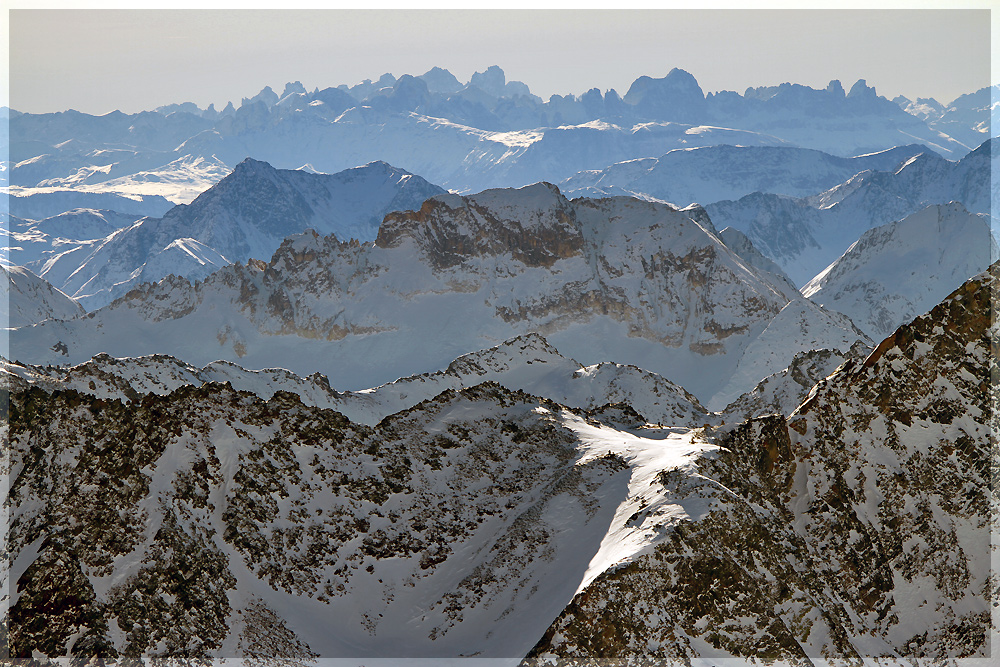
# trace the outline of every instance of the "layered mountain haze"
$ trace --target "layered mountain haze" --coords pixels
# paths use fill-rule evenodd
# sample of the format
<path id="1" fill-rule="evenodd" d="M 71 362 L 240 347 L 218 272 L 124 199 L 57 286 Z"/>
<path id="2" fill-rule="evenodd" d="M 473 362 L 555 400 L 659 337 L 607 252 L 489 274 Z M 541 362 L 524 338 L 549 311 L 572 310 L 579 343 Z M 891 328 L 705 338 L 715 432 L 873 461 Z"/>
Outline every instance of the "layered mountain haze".
<path id="1" fill-rule="evenodd" d="M 104 238 L 112 234 L 118 229 L 129 226 L 142 216 L 125 214 L 110 210 L 74 209 L 38 221 L 12 216 L 2 226 L 7 242 L 0 252 L 4 264 L 25 266 L 52 281 L 61 284 L 72 270 L 64 267 L 73 266 L 85 256 Z M 60 271 L 52 271 L 55 262 L 60 262 Z"/>
<path id="2" fill-rule="evenodd" d="M 807 199 L 812 206 L 825 209 L 846 201 L 863 202 L 870 211 L 880 206 L 888 211 L 901 206 L 907 209 L 917 209 L 932 204 L 940 204 L 956 201 L 962 202 L 970 211 L 992 215 L 991 204 L 1000 192 L 1000 186 L 992 182 L 990 175 L 1000 159 L 1000 153 L 994 149 L 994 140 L 990 139 L 955 163 L 931 153 L 918 154 L 887 171 L 868 171 L 860 172 L 844 183 Z"/>
<path id="3" fill-rule="evenodd" d="M 68 176 L 45 178 L 30 186 L 35 174 L 12 173 L 26 185 L 11 187 L 11 194 L 35 195 L 61 193 L 83 195 L 90 193 L 97 195 L 165 199 L 175 203 L 188 203 L 209 187 L 230 173 L 231 168 L 214 156 L 205 157 L 190 155 L 175 158 L 164 164 L 159 164 L 159 160 L 173 158 L 173 155 L 147 157 L 143 155 L 137 165 L 134 161 L 108 162 L 118 156 L 109 156 L 105 150 L 93 152 L 87 156 L 100 164 L 92 166 L 82 166 Z M 35 158 L 30 162 L 17 163 L 14 169 L 23 170 L 30 164 L 39 174 L 58 173 L 60 166 Z"/>
<path id="4" fill-rule="evenodd" d="M 582 170 L 598 170 L 625 160 L 661 156 L 673 149 L 727 144 L 745 146 L 797 146 L 845 157 L 873 153 L 916 142 L 945 157 L 957 159 L 984 141 L 981 112 L 956 112 L 948 123 L 908 113 L 859 80 L 847 94 L 837 80 L 822 90 L 794 84 L 706 94 L 691 74 L 676 68 L 661 78 L 639 76 L 622 99 L 616 91 L 592 89 L 581 95 L 554 95 L 544 102 L 520 82 L 507 81 L 503 70 L 494 66 L 461 84 L 446 70 L 434 69 L 420 76 L 382 76 L 378 81 L 309 91 L 298 82 L 286 86 L 281 96 L 268 88 L 219 113 L 190 105 L 174 105 L 130 116 L 116 112 L 97 117 L 79 113 L 37 114 L 10 113 L 11 134 L 9 184 L 23 194 L 61 189 L 163 197 L 186 204 L 249 154 L 284 169 L 308 164 L 327 174 L 381 159 L 460 192 L 525 185 L 541 180 L 559 182 Z M 955 139 L 938 128 L 951 127 L 964 139 Z"/>
<path id="5" fill-rule="evenodd" d="M 159 142 L 172 131 L 164 127 L 173 117 L 190 114 L 171 114 L 169 118 L 156 113 L 149 113 L 146 119 L 149 123 L 148 136 L 112 131 L 105 137 L 84 138 L 86 130 L 73 123 L 63 126 L 69 120 L 56 114 L 42 131 L 32 121 L 47 119 L 45 114 L 35 118 L 23 114 L 12 121 L 21 138 L 33 140 L 15 142 L 11 147 L 10 194 L 21 196 L 54 195 L 64 197 L 120 197 L 136 199 L 168 200 L 174 203 L 187 203 L 231 171 L 228 165 L 212 154 L 196 155 L 183 150 L 185 139 L 193 135 L 185 135 L 164 150 Z M 95 117 L 82 114 L 79 118 L 80 124 L 102 129 L 111 114 Z M 71 138 L 51 145 L 45 134 L 54 131 Z"/>
<path id="6" fill-rule="evenodd" d="M 914 102 L 903 96 L 892 99 L 910 114 L 927 121 L 930 127 L 944 132 L 969 146 L 978 145 L 990 136 L 990 127 L 1000 127 L 993 117 L 997 109 L 993 102 L 1000 91 L 1000 87 L 995 85 L 988 88 L 982 88 L 975 92 L 962 95 L 949 103 L 944 104 L 932 98 L 918 98 Z"/>
<path id="7" fill-rule="evenodd" d="M 679 383 L 708 405 L 722 388 L 730 400 L 785 366 L 798 351 L 818 348 L 845 349 L 862 336 L 844 316 L 827 312 L 796 294 L 788 296 L 723 245 L 701 208 L 682 210 L 628 198 L 566 200 L 553 185 L 540 184 L 522 189 L 487 191 L 473 197 L 441 194 L 426 201 L 419 210 L 388 214 L 374 244 L 352 244 L 311 232 L 286 239 L 267 265 L 257 260 L 224 268 L 195 285 L 174 277 L 140 288 L 77 323 L 55 323 L 12 333 L 21 360 L 33 363 L 79 363 L 107 349 L 122 357 L 164 352 L 198 365 L 222 358 L 253 368 L 281 366 L 302 374 L 323 371 L 338 388 L 359 389 L 444 367 L 458 356 L 531 331 L 541 333 L 562 352 L 586 365 L 608 360 L 639 366 Z"/>
<path id="8" fill-rule="evenodd" d="M 173 206 L 172 202 L 160 196 L 129 197 L 110 193 L 82 192 L 75 190 L 53 190 L 49 191 L 33 190 L 31 194 L 19 194 L 15 188 L 9 188 L 11 191 L 8 200 L 10 215 L 25 219 L 40 220 L 50 218 L 75 209 L 89 209 L 112 210 L 120 214 L 134 215 L 136 219 L 146 216 L 157 217 L 161 216 Z"/>
<path id="9" fill-rule="evenodd" d="M 675 149 L 658 158 L 638 159 L 611 165 L 599 171 L 582 172 L 560 183 L 560 188 L 569 196 L 597 196 L 620 195 L 645 196 L 684 206 L 693 203 L 707 204 L 723 200 L 734 200 L 757 191 L 797 197 L 807 197 L 839 185 L 861 171 L 887 171 L 898 167 L 913 156 L 928 152 L 922 145 L 901 146 L 867 155 L 840 157 L 816 150 L 792 147 L 766 147 L 714 145 L 698 148 Z"/>

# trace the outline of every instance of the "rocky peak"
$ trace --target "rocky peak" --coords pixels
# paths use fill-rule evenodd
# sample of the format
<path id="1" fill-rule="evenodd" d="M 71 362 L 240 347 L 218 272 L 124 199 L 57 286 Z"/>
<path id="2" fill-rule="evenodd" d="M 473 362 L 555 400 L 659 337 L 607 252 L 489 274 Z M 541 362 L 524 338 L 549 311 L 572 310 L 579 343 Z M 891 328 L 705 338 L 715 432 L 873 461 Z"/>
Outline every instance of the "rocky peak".
<path id="1" fill-rule="evenodd" d="M 674 68 L 665 77 L 657 79 L 646 76 L 641 76 L 633 82 L 624 98 L 624 102 L 634 106 L 636 113 L 642 116 L 665 120 L 697 123 L 703 118 L 707 107 L 704 93 L 694 76 L 682 69 Z"/>
<path id="2" fill-rule="evenodd" d="M 278 102 L 279 98 L 277 94 L 272 90 L 270 86 L 265 86 L 258 94 L 250 98 L 243 98 L 241 105 L 241 108 L 253 105 L 258 102 L 262 102 L 265 106 L 265 108 L 269 108 Z"/>
<path id="3" fill-rule="evenodd" d="M 462 84 L 458 80 L 449 70 L 436 66 L 419 76 L 427 85 L 429 91 L 433 93 L 444 93 L 448 94 L 456 92 L 462 88 Z"/>
<path id="4" fill-rule="evenodd" d="M 876 92 L 874 87 L 869 87 L 865 79 L 859 79 L 851 88 L 847 95 L 847 99 L 858 98 L 870 98 L 874 99 L 876 96 Z"/>
<path id="5" fill-rule="evenodd" d="M 489 190 L 473 196 L 444 195 L 431 198 L 424 202 L 419 211 L 405 211 L 388 214 L 380 228 L 375 245 L 385 248 L 396 247 L 406 238 L 413 239 L 429 256 L 435 267 L 441 269 L 459 264 L 469 257 L 509 253 L 527 266 L 550 266 L 559 259 L 578 254 L 583 244 L 583 238 L 576 222 L 573 207 L 552 183 L 540 183 L 518 189 Z"/>
<path id="6" fill-rule="evenodd" d="M 283 91 L 278 99 L 282 99 L 292 94 L 306 94 L 307 92 L 305 88 L 300 81 L 286 83 Z"/>
<path id="7" fill-rule="evenodd" d="M 492 65 L 483 72 L 477 72 L 473 74 L 468 85 L 474 86 L 487 93 L 495 97 L 499 97 L 503 96 L 506 83 L 506 79 L 504 71 L 498 65 Z"/>

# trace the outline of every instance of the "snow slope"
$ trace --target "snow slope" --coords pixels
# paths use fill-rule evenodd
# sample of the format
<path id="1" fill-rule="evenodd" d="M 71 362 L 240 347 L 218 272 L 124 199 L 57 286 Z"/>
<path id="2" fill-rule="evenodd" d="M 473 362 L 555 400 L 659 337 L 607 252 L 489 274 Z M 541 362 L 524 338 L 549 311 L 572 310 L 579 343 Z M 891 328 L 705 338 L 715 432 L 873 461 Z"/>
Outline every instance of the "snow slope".
<path id="1" fill-rule="evenodd" d="M 90 195 L 101 197 L 148 198 L 168 201 L 175 204 L 186 204 L 230 173 L 231 168 L 214 156 L 197 156 L 189 154 L 180 156 L 138 153 L 129 160 L 122 162 L 111 162 L 116 156 L 107 155 L 109 150 L 88 154 L 87 158 L 104 164 L 80 166 L 70 174 L 59 176 L 55 175 L 65 162 L 77 166 L 71 156 L 51 165 L 35 158 L 30 166 L 37 175 L 48 176 L 34 184 L 21 172 L 29 166 L 23 162 L 16 165 L 12 173 L 19 183 L 10 188 L 11 194 L 23 197 L 33 197 L 55 193 L 70 193 L 78 198 Z M 160 159 L 168 162 L 159 164 Z"/>
<path id="2" fill-rule="evenodd" d="M 136 219 L 145 216 L 157 217 L 162 215 L 175 204 L 159 196 L 129 197 L 114 194 L 86 192 L 64 189 L 32 190 L 33 194 L 27 194 L 21 189 L 13 187 L 9 189 L 9 215 L 25 219 L 40 220 L 52 217 L 77 209 L 112 210 L 122 214 L 134 215 Z"/>
<path id="3" fill-rule="evenodd" d="M 663 476 L 666 487 L 722 502 L 624 567 L 605 572 L 575 597 L 532 650 L 531 656 L 570 662 L 611 655 L 624 662 L 671 664 L 700 657 L 710 664 L 735 654 L 763 662 L 802 664 L 878 661 L 893 664 L 990 664 L 992 601 L 996 586 L 991 580 L 991 530 L 995 530 L 995 493 L 991 490 L 989 469 L 996 456 L 983 380 L 996 365 L 991 351 L 989 306 L 1000 264 L 989 271 L 967 282 L 928 313 L 900 328 L 865 359 L 848 363 L 819 384 L 789 417 L 768 416 L 725 429 L 714 441 L 722 447 L 718 456 L 697 461 L 698 481 L 672 471 Z M 700 486 L 707 479 L 721 486 Z"/>
<path id="4" fill-rule="evenodd" d="M 13 381 L 3 463 L 11 469 L 9 546 L 10 648 L 13 656 L 68 655 L 78 658 L 137 655 L 202 661 L 221 656 L 255 662 L 308 663 L 320 657 L 355 665 L 419 658 L 432 664 L 472 656 L 514 666 L 525 656 L 549 660 L 715 664 L 889 661 L 941 662 L 987 657 L 990 622 L 990 436 L 982 380 L 991 365 L 988 307 L 999 264 L 879 345 L 863 362 L 857 359 L 826 378 L 788 418 L 776 415 L 717 429 L 649 428 L 625 404 L 585 412 L 490 383 L 444 392 L 367 427 L 280 390 L 268 400 L 217 382 L 135 397 L 128 405 L 80 391 L 54 391 Z M 518 351 L 515 346 L 479 357 L 487 365 Z"/>
<path id="5" fill-rule="evenodd" d="M 175 439 L 168 446 L 157 433 L 118 470 L 121 483 L 106 494 L 123 512 L 104 526 L 117 539 L 93 542 L 85 532 L 71 538 L 81 556 L 91 562 L 110 557 L 114 568 L 96 569 L 50 593 L 50 601 L 74 594 L 78 584 L 106 603 L 98 616 L 127 629 L 136 620 L 151 627 L 153 646 L 167 629 L 162 613 L 183 620 L 166 646 L 188 646 L 189 654 L 239 656 L 252 644 L 252 607 L 262 605 L 304 649 L 327 658 L 463 656 L 509 658 L 523 655 L 571 597 L 603 571 L 640 552 L 664 533 L 627 523 L 635 503 L 665 514 L 663 526 L 686 519 L 685 506 L 650 483 L 664 469 L 681 468 L 716 449 L 686 429 L 622 431 L 551 403 L 489 384 L 441 395 L 372 428 L 351 423 L 332 412 L 304 406 L 291 394 L 278 394 L 267 403 L 217 384 L 146 398 L 127 418 L 119 402 L 100 412 L 103 432 L 116 435 L 130 424 L 143 428 L 150 418 L 175 424 Z M 22 540 L 102 501 L 88 494 L 57 505 L 23 485 L 36 470 L 18 465 L 21 480 L 15 481 L 14 540 L 18 547 L 11 580 L 24 582 L 11 599 L 15 620 L 34 606 L 35 592 L 51 586 L 51 555 L 62 552 L 62 542 L 32 559 Z M 65 441 L 82 426 L 54 396 L 51 443 L 61 454 L 49 472 L 57 495 L 71 474 L 88 486 L 106 473 L 109 459 L 83 471 L 69 461 L 89 459 L 91 444 Z M 110 632 L 101 640 L 121 651 L 152 649 L 140 633 Z M 156 571 L 162 567 L 166 578 L 189 578 L 185 595 L 171 596 Z M 16 654 L 32 641 L 30 627 L 15 622 L 12 642 Z M 17 423 L 17 458 L 34 437 Z M 131 595 L 142 601 L 129 617 L 121 605 Z M 280 492 L 284 502 L 273 505 L 261 482 Z M 192 553 L 163 548 L 172 541 L 196 546 Z M 118 527 L 145 512 L 150 520 Z M 262 633 L 261 650 L 269 648 L 268 627 Z"/>
<path id="6" fill-rule="evenodd" d="M 2 251 L 5 263 L 24 266 L 51 281 L 62 282 L 56 278 L 60 273 L 51 271 L 51 264 L 61 255 L 67 255 L 61 262 L 65 263 L 69 253 L 85 254 L 90 246 L 121 228 L 129 226 L 142 216 L 109 210 L 74 209 L 51 217 L 35 220 L 11 216 L 3 231 L 7 233 L 8 242 Z"/>
<path id="7" fill-rule="evenodd" d="M 871 170 L 886 171 L 897 167 L 908 159 L 928 150 L 920 145 L 902 146 L 872 154 L 843 158 L 816 150 L 787 146 L 750 146 L 715 145 L 697 148 L 675 149 L 658 158 L 638 159 L 611 165 L 599 171 L 581 172 L 561 182 L 559 187 L 569 196 L 594 196 L 620 194 L 639 194 L 684 206 L 693 203 L 706 204 L 723 200 L 736 200 L 755 191 L 799 197 L 806 197 L 836 186 L 862 171 Z"/>
<path id="8" fill-rule="evenodd" d="M 898 221 L 870 229 L 838 259 L 802 288 L 802 293 L 816 303 L 848 315 L 855 324 L 875 340 L 883 339 L 898 327 L 937 303 L 958 284 L 984 270 L 1000 254 L 992 237 L 986 216 L 971 214 L 960 203 L 931 206 Z"/>
<path id="9" fill-rule="evenodd" d="M 693 396 L 664 378 L 638 368 L 608 362 L 586 367 L 561 355 L 538 334 L 526 334 L 489 349 L 463 355 L 438 372 L 403 378 L 369 390 L 339 391 L 330 387 L 328 379 L 317 373 L 304 378 L 282 369 L 248 370 L 228 362 L 214 362 L 199 369 L 167 355 L 117 359 L 104 354 L 72 367 L 42 366 L 2 362 L 9 383 L 16 383 L 14 376 L 48 391 L 72 389 L 106 399 L 133 401 L 148 393 L 164 395 L 186 385 L 199 386 L 206 382 L 230 383 L 234 389 L 251 392 L 266 401 L 279 391 L 293 392 L 307 405 L 334 409 L 356 422 L 373 426 L 389 415 L 411 407 L 446 390 L 458 390 L 488 381 L 496 382 L 512 390 L 522 390 L 572 407 L 590 410 L 612 403 L 626 402 L 650 422 L 671 426 L 701 426 L 713 420 Z"/>
<path id="10" fill-rule="evenodd" d="M 974 213 L 990 213 L 995 192 L 990 175 L 994 167 L 993 142 L 988 142 L 957 162 L 951 162 L 930 154 L 922 154 L 909 159 L 891 172 L 862 172 L 830 190 L 805 198 L 795 198 L 771 194 L 753 193 L 735 201 L 719 201 L 705 207 L 718 226 L 730 226 L 743 232 L 760 252 L 778 264 L 798 286 L 802 286 L 839 257 L 868 229 L 903 218 L 930 205 L 959 201 Z"/>
<path id="11" fill-rule="evenodd" d="M 0 266 L 0 319 L 6 328 L 23 327 L 49 319 L 67 320 L 83 315 L 85 311 L 81 306 L 45 281 L 23 267 L 15 266 Z"/>

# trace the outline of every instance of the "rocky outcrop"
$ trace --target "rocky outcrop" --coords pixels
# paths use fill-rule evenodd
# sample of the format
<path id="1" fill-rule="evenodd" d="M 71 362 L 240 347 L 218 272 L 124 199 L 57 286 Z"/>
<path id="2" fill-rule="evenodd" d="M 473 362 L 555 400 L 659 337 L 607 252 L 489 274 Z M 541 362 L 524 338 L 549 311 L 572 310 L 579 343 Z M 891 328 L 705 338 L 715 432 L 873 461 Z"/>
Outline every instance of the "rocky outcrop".
<path id="1" fill-rule="evenodd" d="M 476 256 L 494 256 L 507 253 L 527 267 L 551 267 L 555 261 L 580 254 L 584 241 L 572 207 L 550 183 L 540 183 L 525 190 L 525 197 L 552 199 L 550 206 L 541 205 L 527 217 L 519 216 L 520 210 L 506 212 L 489 205 L 492 192 L 482 193 L 474 199 L 453 197 L 436 197 L 426 200 L 418 212 L 389 213 L 379 229 L 376 245 L 385 248 L 397 247 L 404 236 L 413 238 L 424 250 L 435 268 L 439 270 L 450 268 Z"/>

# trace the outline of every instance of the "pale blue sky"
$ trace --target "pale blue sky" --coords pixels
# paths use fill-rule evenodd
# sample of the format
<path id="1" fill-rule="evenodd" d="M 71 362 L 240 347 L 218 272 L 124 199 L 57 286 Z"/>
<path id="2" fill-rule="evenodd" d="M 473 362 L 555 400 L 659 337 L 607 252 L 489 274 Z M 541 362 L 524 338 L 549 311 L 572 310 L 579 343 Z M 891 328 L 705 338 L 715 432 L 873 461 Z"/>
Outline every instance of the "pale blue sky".
<path id="1" fill-rule="evenodd" d="M 418 75 L 435 65 L 447 68 L 463 81 L 492 64 L 500 65 L 511 79 L 524 81 L 539 97 L 614 88 L 622 95 L 638 75 L 663 76 L 674 66 L 691 71 L 706 92 L 791 81 L 821 88 L 836 77 L 847 87 L 863 77 L 884 96 L 934 97 L 943 102 L 990 84 L 990 18 L 988 10 L 543 10 L 472 11 L 468 10 L 49 10 L 15 9 L 10 12 L 10 97 L 1 103 L 22 111 L 43 112 L 73 108 L 90 113 L 133 112 L 175 102 L 192 101 L 203 107 L 241 101 L 268 85 L 280 92 L 285 82 L 299 80 L 309 89 L 354 83 L 386 73 Z"/>

